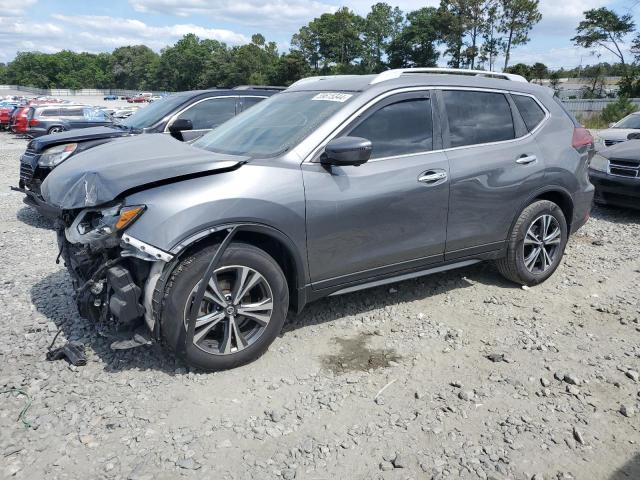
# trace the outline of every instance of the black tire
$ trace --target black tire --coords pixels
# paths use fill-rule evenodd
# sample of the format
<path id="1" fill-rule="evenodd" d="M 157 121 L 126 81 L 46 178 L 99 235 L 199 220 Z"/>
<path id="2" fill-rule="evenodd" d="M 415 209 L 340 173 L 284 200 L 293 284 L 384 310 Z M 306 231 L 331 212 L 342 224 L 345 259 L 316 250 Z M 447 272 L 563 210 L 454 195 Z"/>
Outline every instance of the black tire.
<path id="1" fill-rule="evenodd" d="M 161 333 L 165 342 L 175 353 L 189 364 L 198 368 L 209 371 L 216 371 L 234 368 L 254 361 L 264 353 L 280 332 L 285 321 L 289 305 L 289 296 L 286 278 L 276 261 L 264 251 L 252 245 L 237 242 L 229 245 L 220 262 L 219 268 L 234 265 L 246 266 L 260 273 L 268 283 L 273 297 L 273 308 L 270 319 L 255 342 L 236 352 L 225 354 L 215 354 L 209 353 L 195 346 L 187 349 L 186 330 L 184 320 L 184 313 L 193 290 L 203 276 L 210 261 L 219 245 L 208 246 L 194 253 L 181 261 L 171 274 L 164 291 L 160 316 Z"/>
<path id="2" fill-rule="evenodd" d="M 541 200 L 533 203 L 523 210 L 512 229 L 508 238 L 507 255 L 496 261 L 497 268 L 504 277 L 518 284 L 530 286 L 542 283 L 552 275 L 560 264 L 566 246 L 568 235 L 566 219 L 560 207 L 551 201 Z M 546 270 L 538 272 L 532 272 L 525 264 L 525 237 L 529 229 L 536 220 L 545 215 L 550 215 L 555 219 L 560 230 L 560 242 L 557 246 L 551 262 Z"/>
<path id="3" fill-rule="evenodd" d="M 64 131 L 64 128 L 59 126 L 56 126 L 49 128 L 47 132 L 48 134 L 59 133 Z"/>

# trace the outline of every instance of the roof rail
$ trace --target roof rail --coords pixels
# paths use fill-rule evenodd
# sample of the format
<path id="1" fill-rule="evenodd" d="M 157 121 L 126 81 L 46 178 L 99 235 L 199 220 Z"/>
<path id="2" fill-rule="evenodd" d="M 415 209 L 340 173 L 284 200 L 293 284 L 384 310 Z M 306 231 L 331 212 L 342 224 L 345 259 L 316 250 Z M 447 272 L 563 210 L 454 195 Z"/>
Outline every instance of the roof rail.
<path id="1" fill-rule="evenodd" d="M 337 78 L 360 77 L 360 75 L 324 75 L 322 76 L 312 76 L 303 78 L 293 83 L 290 87 L 297 86 L 299 85 L 317 81 L 329 80 L 330 79 Z"/>
<path id="2" fill-rule="evenodd" d="M 405 74 L 416 74 L 420 73 L 425 74 L 442 74 L 465 75 L 491 77 L 520 82 L 528 82 L 525 78 L 519 75 L 507 73 L 488 71 L 464 69 L 446 68 L 439 68 L 435 67 L 423 68 L 419 68 L 391 69 L 378 74 L 369 84 L 375 84 L 389 80 L 398 78 Z"/>
<path id="3" fill-rule="evenodd" d="M 276 86 L 254 85 L 241 85 L 233 88 L 233 90 L 284 90 L 288 87 L 280 86 Z"/>

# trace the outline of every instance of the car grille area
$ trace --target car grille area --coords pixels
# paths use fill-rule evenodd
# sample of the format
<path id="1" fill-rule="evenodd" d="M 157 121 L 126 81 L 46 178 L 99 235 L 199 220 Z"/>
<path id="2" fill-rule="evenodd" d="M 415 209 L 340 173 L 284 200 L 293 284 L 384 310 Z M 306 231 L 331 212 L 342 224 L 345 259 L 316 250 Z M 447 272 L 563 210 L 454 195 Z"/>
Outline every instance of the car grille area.
<path id="1" fill-rule="evenodd" d="M 640 160 L 636 161 L 632 160 L 625 160 L 613 158 L 609 160 L 609 173 L 612 175 L 628 177 L 635 178 L 640 178 Z"/>
<path id="2" fill-rule="evenodd" d="M 29 182 L 32 180 L 34 172 L 33 169 L 30 164 L 25 163 L 21 162 L 20 167 L 20 179 L 24 182 Z"/>

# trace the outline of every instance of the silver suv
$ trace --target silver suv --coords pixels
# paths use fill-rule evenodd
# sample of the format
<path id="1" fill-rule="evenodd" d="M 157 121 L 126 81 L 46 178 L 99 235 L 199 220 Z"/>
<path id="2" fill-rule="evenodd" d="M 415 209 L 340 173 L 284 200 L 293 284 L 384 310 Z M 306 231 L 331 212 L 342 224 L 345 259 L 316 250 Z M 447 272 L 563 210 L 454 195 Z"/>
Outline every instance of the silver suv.
<path id="1" fill-rule="evenodd" d="M 128 324 L 145 321 L 152 335 L 195 366 L 209 370 L 228 369 L 251 361 L 263 354 L 281 330 L 289 309 L 300 310 L 312 300 L 492 260 L 507 279 L 522 285 L 535 285 L 547 279 L 559 266 L 568 237 L 587 221 L 594 192 L 588 178 L 588 165 L 594 139 L 555 101 L 552 90 L 527 83 L 519 76 L 487 72 L 412 69 L 388 71 L 376 76 L 309 77 L 225 123 L 191 145 L 161 135 L 123 138 L 79 154 L 55 169 L 41 187 L 45 200 L 60 211 L 59 234 L 61 252 L 77 290 L 77 302 L 82 316 Z"/>

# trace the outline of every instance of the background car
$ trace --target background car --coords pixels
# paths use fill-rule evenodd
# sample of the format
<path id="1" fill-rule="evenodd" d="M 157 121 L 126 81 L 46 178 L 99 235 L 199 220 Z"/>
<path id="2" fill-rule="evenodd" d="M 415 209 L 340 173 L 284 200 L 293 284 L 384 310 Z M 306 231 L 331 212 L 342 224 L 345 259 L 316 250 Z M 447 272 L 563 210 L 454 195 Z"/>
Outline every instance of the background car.
<path id="1" fill-rule="evenodd" d="M 30 107 L 29 105 L 24 105 L 17 108 L 12 112 L 10 122 L 10 127 L 11 132 L 18 134 L 26 134 L 28 129 L 28 125 L 27 114 Z"/>
<path id="2" fill-rule="evenodd" d="M 630 139 L 599 151 L 591 160 L 589 172 L 591 182 L 595 187 L 595 195 L 594 199 L 597 204 L 601 204 L 640 209 L 640 139 Z"/>
<path id="3" fill-rule="evenodd" d="M 19 187 L 27 196 L 25 202 L 40 209 L 42 213 L 47 214 L 39 197 L 41 183 L 56 166 L 78 153 L 111 141 L 115 138 L 134 135 L 162 133 L 180 140 L 193 141 L 243 111 L 281 90 L 279 88 L 267 89 L 239 90 L 205 90 L 176 93 L 146 106 L 127 118 L 105 126 L 45 135 L 31 141 L 21 159 Z"/>
<path id="4" fill-rule="evenodd" d="M 629 134 L 636 133 L 640 133 L 640 112 L 634 112 L 615 123 L 610 126 L 610 128 L 599 131 L 596 137 L 595 144 L 596 150 L 601 150 L 621 142 L 625 142 L 628 138 Z"/>
<path id="5" fill-rule="evenodd" d="M 105 95 L 103 98 L 103 100 L 108 101 L 114 100 L 118 100 L 118 96 L 116 95 Z"/>
<path id="6" fill-rule="evenodd" d="M 105 126 L 114 122 L 103 110 L 91 106 L 75 105 L 61 105 L 59 106 L 36 106 L 30 107 L 27 114 L 28 122 L 28 128 L 27 132 L 30 136 L 35 137 L 77 129 L 99 126 Z"/>
<path id="7" fill-rule="evenodd" d="M 139 96 L 135 96 L 128 98 L 127 97 L 127 102 L 130 103 L 145 103 L 147 100 L 147 98 L 142 96 L 137 95 Z"/>
<path id="8" fill-rule="evenodd" d="M 111 115 L 113 119 L 122 119 L 127 118 L 139 110 L 140 106 L 129 106 L 131 107 L 120 108 L 116 108 Z"/>

